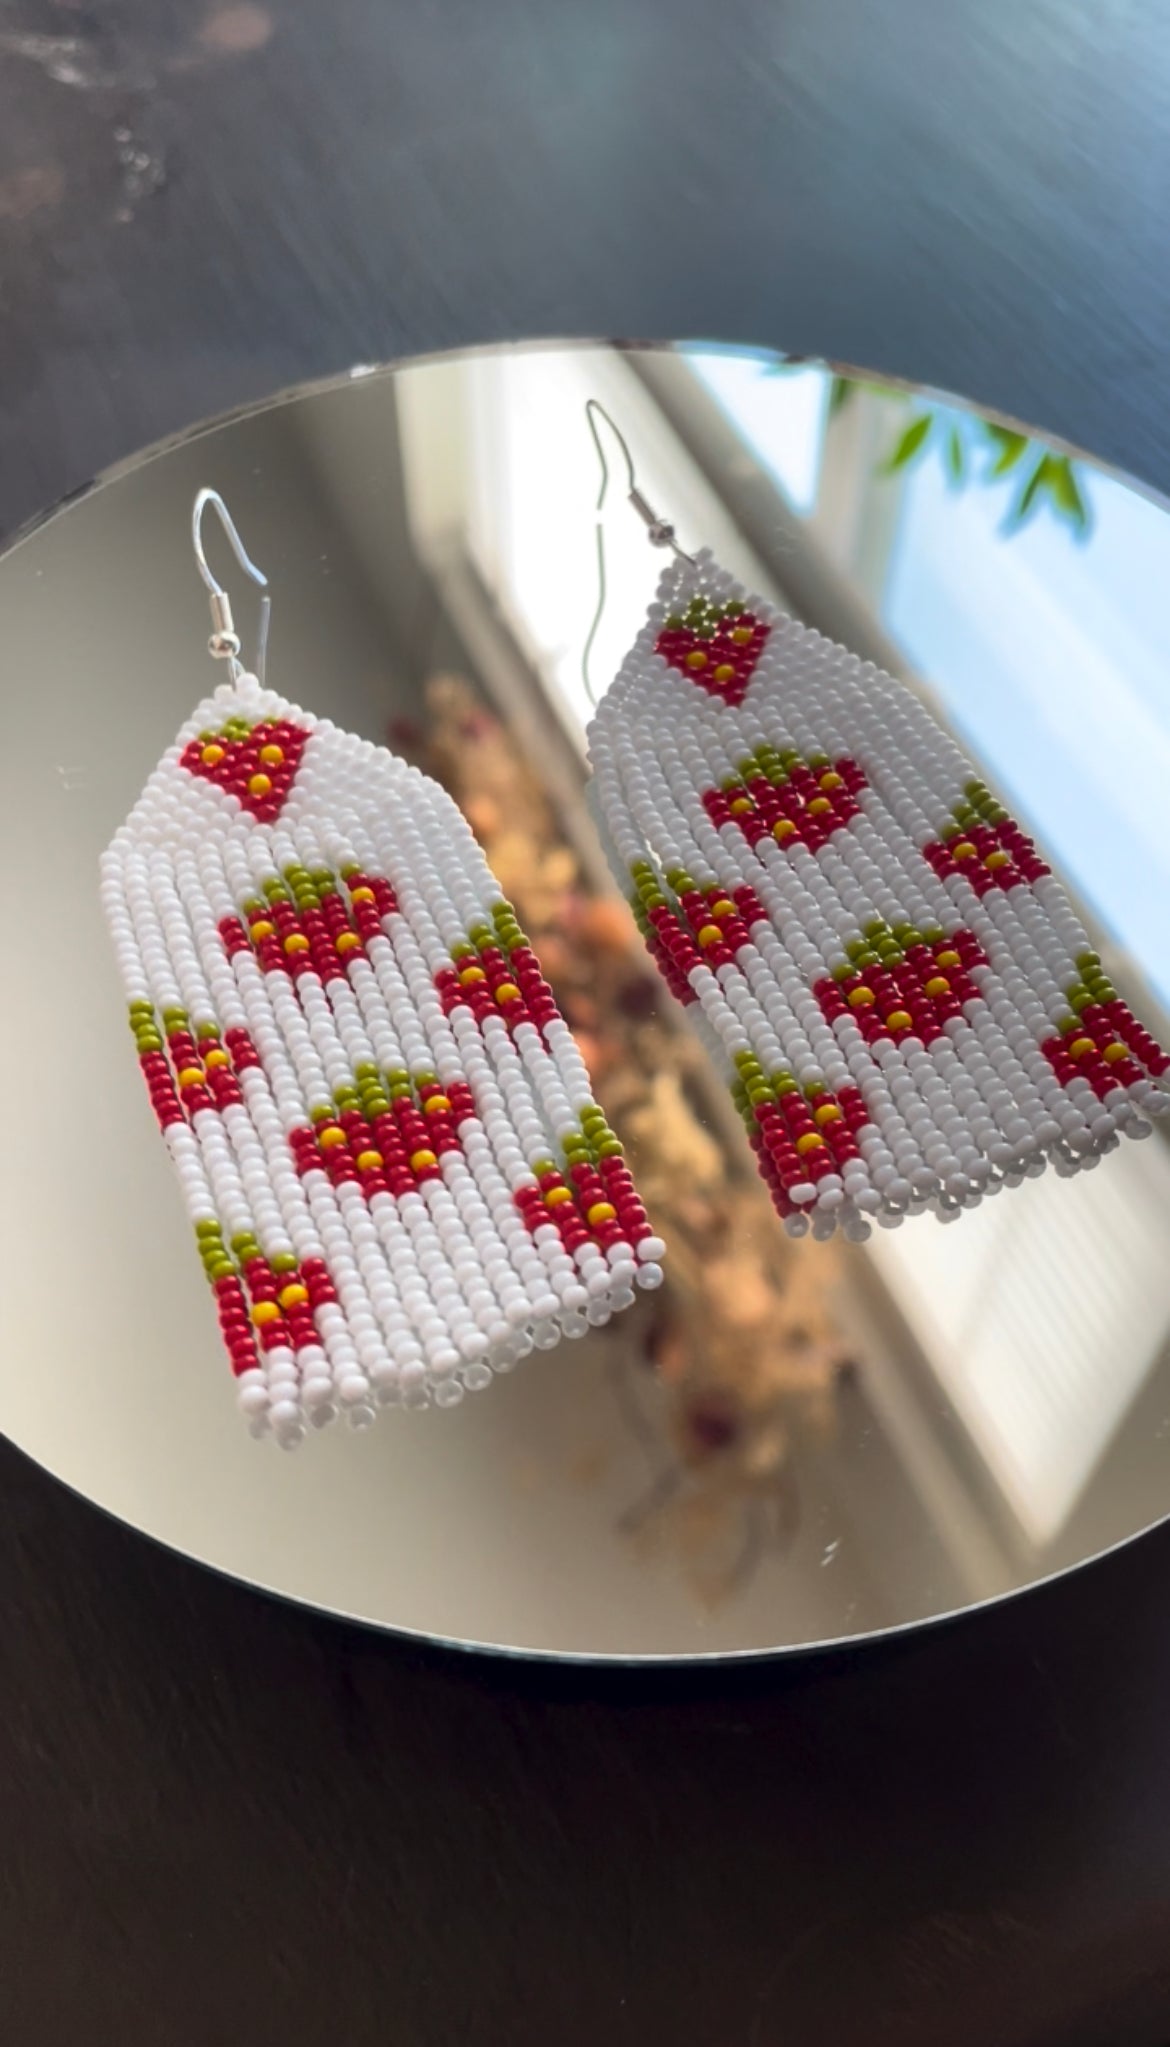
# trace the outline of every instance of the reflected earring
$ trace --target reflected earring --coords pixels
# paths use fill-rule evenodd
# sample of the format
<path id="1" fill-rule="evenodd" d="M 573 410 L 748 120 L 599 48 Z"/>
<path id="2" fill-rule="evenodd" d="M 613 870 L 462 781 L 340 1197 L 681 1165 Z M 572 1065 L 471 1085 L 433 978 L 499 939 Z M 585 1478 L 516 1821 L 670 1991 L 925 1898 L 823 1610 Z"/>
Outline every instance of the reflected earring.
<path id="1" fill-rule="evenodd" d="M 592 808 L 652 958 L 694 1021 L 732 1091 L 775 1206 L 791 1235 L 867 1237 L 871 1218 L 889 1227 L 928 1207 L 944 1220 L 1051 1164 L 1063 1176 L 1094 1165 L 1124 1131 L 1142 1137 L 1170 1100 L 1159 1084 L 1170 1060 L 1119 998 L 1066 895 L 1033 844 L 911 689 L 750 594 L 704 550 L 691 558 L 637 490 L 629 448 L 595 400 L 586 411 L 603 470 L 598 507 L 599 588 L 605 598 L 601 513 L 609 480 L 596 415 L 615 431 L 626 463 L 629 500 L 670 558 L 643 627 L 588 726 Z"/>
<path id="2" fill-rule="evenodd" d="M 373 1421 L 376 1402 L 450 1406 L 531 1351 L 600 1324 L 662 1278 L 661 1255 L 614 1134 L 592 1095 L 580 1052 L 461 812 L 437 784 L 403 761 L 278 698 L 265 684 L 268 596 L 264 594 L 257 674 L 244 672 L 227 596 L 208 569 L 200 536 L 205 508 L 215 510 L 244 573 L 266 590 L 218 493 L 202 490 L 194 503 L 192 543 L 212 603 L 211 655 L 227 663 L 228 679 L 189 718 L 102 859 L 102 893 L 143 1074 L 193 1224 L 247 1419 L 289 1448 L 342 1410 L 357 1427 Z"/>

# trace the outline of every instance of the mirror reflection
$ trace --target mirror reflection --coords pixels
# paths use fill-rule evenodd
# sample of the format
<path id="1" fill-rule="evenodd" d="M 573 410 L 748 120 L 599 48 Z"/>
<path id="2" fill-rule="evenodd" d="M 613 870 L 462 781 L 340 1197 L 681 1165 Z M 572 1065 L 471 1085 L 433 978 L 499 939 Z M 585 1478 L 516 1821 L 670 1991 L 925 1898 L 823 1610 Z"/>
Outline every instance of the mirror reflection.
<path id="1" fill-rule="evenodd" d="M 0 561 L 5 680 L 0 825 L 15 891 L 1 1035 L 11 1076 L 0 1258 L 0 1425 L 50 1470 L 147 1532 L 252 1583 L 389 1627 L 540 1653 L 637 1656 L 754 1652 L 875 1632 L 992 1598 L 1096 1553 L 1161 1518 L 1170 1497 L 1170 1152 L 1160 1131 L 1070 1182 L 1048 1174 L 942 1228 L 927 1216 L 859 1245 L 786 1240 L 701 1044 L 665 994 L 606 866 L 585 800 L 583 648 L 596 607 L 596 457 L 583 417 L 592 396 L 622 422 L 646 497 L 752 589 L 918 687 L 1059 868 L 1114 984 L 1153 1032 L 1170 1034 L 1170 859 L 1157 801 L 1170 765 L 1170 718 L 1156 610 L 1170 528 L 1164 508 L 1086 460 L 946 400 L 818 366 L 722 351 L 525 348 L 355 375 L 194 437 L 111 480 Z M 451 1413 L 385 1414 L 367 1435 L 330 1431 L 290 1460 L 242 1435 L 190 1236 L 135 1071 L 97 894 L 97 857 L 175 732 L 208 687 L 205 596 L 190 559 L 189 504 L 201 484 L 221 491 L 273 590 L 268 682 L 283 694 L 414 760 L 448 789 L 469 820 L 554 986 L 668 1253 L 666 1284 L 608 1327 L 521 1368 Z M 589 666 L 602 688 L 640 625 L 661 564 L 616 492 L 606 523 L 607 596 Z M 256 612 L 220 561 L 247 650 Z"/>

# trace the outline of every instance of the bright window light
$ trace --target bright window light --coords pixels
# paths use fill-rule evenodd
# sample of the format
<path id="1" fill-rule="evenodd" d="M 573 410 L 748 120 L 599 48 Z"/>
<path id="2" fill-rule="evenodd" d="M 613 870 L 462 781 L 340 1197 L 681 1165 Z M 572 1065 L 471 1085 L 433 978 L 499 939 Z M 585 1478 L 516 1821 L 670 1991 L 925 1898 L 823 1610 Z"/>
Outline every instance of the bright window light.
<path id="1" fill-rule="evenodd" d="M 620 356 L 602 350 L 565 353 L 486 354 L 466 365 L 473 449 L 468 544 L 488 587 L 496 593 L 521 644 L 555 690 L 573 726 L 583 728 L 593 711 L 581 672 L 581 656 L 598 596 L 595 511 L 601 476 L 584 409 L 587 398 L 595 397 L 619 424 L 633 454 L 640 491 L 676 527 L 682 546 L 708 545 L 751 586 L 776 594 L 763 567 L 746 547 L 721 501 L 665 426 L 654 400 Z M 606 688 L 640 627 L 666 558 L 648 544 L 645 530 L 626 502 L 626 477 L 618 443 L 600 423 L 610 478 L 604 513 L 606 600 L 591 654 L 591 680 L 597 696 Z"/>
<path id="2" fill-rule="evenodd" d="M 1047 1176 L 1000 1195 L 946 1228 L 924 1221 L 873 1237 L 869 1254 L 1027 1534 L 1039 1545 L 1058 1534 L 1166 1340 L 1170 1319 L 1170 1263 L 1166 1259 L 1165 1218 L 1170 1209 L 1170 1158 L 1158 1140 L 1126 1146 L 1069 1183 Z"/>
<path id="3" fill-rule="evenodd" d="M 687 359 L 695 374 L 749 444 L 795 511 L 810 514 L 816 502 L 831 374 L 819 366 L 791 366 L 727 350 L 687 350 Z"/>
<path id="4" fill-rule="evenodd" d="M 1170 680 L 1166 654 L 1165 590 L 1170 580 L 1170 515 L 1111 478 L 1092 474 L 1087 487 L 1094 527 L 1084 543 L 1044 513 L 1011 536 L 1001 531 L 1006 495 L 980 486 L 954 494 L 933 458 L 909 475 L 883 612 L 892 635 L 935 688 L 953 724 L 967 737 L 1009 800 L 1017 802 L 1077 889 L 1170 1008 L 1170 840 L 1164 815 L 1170 780 Z"/>

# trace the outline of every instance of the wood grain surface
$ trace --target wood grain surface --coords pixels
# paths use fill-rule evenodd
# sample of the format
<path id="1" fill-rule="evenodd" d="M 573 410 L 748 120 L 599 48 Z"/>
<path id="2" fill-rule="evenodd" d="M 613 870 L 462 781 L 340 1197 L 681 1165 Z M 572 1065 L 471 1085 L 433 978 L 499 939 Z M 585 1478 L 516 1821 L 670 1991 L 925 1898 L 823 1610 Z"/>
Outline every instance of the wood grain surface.
<path id="1" fill-rule="evenodd" d="M 72 1497 L 9 1448 L 0 1457 L 0 2038 L 16 2047 L 163 2047 L 618 2043 L 785 2047 L 1163 2047 L 1170 2033 L 1169 1529 L 1012 1606 L 884 1648 L 747 1672 L 605 1678 L 429 1654 L 277 1606 L 157 1549 Z M 356 361 L 526 334 L 722 337 L 829 355 L 965 391 L 1170 486 L 1165 243 L 1170 17 L 1150 0 L 720 0 L 249 0 L 200 8 L 185 0 L 0 0 L 0 520 L 11 530 L 159 435 Z M 4 1197 L 19 1189 L 0 1140 Z"/>

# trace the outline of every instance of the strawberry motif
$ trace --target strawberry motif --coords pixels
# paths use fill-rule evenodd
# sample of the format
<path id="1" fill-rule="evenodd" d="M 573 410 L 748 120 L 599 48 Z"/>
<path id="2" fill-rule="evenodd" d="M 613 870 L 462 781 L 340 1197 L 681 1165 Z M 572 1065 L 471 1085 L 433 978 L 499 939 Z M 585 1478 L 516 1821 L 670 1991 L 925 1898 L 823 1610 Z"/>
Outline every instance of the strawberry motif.
<path id="1" fill-rule="evenodd" d="M 735 707 L 741 704 L 770 633 L 770 627 L 735 600 L 722 605 L 697 595 L 682 613 L 669 615 L 656 641 L 656 651 L 690 681 L 695 682 L 713 696 Z"/>
<path id="2" fill-rule="evenodd" d="M 241 805 L 259 823 L 270 824 L 280 815 L 292 786 L 309 733 L 286 720 L 273 720 L 250 724 L 241 717 L 230 718 L 220 730 L 206 730 L 189 743 L 181 756 L 181 766 L 239 799 Z"/>

